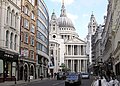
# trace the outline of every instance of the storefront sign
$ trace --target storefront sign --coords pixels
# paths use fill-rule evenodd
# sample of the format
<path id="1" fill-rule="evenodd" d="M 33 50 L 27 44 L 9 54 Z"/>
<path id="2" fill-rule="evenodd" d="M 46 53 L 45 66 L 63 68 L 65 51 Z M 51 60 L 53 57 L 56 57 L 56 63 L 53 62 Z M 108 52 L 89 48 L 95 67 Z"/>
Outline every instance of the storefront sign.
<path id="1" fill-rule="evenodd" d="M 13 58 L 13 55 L 7 54 L 5 52 L 4 56 L 7 57 Z"/>
<path id="2" fill-rule="evenodd" d="M 0 73 L 3 73 L 3 60 L 0 60 Z"/>

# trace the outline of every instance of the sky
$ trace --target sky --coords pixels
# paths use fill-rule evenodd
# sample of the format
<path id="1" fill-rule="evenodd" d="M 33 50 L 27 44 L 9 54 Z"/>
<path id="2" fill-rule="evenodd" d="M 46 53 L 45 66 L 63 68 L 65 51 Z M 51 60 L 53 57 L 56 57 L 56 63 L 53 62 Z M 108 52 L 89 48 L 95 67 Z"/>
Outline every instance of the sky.
<path id="1" fill-rule="evenodd" d="M 71 19 L 78 34 L 80 38 L 80 39 L 85 40 L 83 39 L 87 37 L 86 36 L 88 33 L 88 24 L 90 21 L 90 17 L 92 13 L 93 13 L 95 17 L 98 24 L 99 26 L 99 24 L 103 24 L 105 14 L 106 16 L 107 14 L 107 10 L 108 0 L 64 0 L 66 10 L 67 16 L 67 17 Z M 59 18 L 61 12 L 62 0 L 44 0 L 45 4 L 46 3 L 49 13 L 50 18 L 51 20 L 51 15 L 53 11 L 53 9 L 56 15 L 58 19 L 58 16 Z"/>

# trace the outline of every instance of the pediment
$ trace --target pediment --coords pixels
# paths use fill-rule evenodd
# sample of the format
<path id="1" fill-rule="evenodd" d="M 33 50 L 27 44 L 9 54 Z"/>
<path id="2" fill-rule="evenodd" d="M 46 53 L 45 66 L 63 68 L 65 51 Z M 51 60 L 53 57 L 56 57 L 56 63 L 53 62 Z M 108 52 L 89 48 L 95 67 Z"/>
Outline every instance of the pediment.
<path id="1" fill-rule="evenodd" d="M 73 39 L 66 41 L 65 44 L 86 44 L 86 42 L 78 38 L 73 38 Z"/>

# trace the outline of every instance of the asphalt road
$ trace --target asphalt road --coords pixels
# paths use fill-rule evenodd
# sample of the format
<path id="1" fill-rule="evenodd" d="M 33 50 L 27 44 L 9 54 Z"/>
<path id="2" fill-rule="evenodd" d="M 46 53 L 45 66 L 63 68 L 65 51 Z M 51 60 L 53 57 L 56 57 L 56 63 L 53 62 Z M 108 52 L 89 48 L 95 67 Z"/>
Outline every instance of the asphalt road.
<path id="1" fill-rule="evenodd" d="M 40 81 L 42 80 L 38 81 L 32 82 L 20 85 L 17 86 L 65 86 L 65 82 L 64 84 L 65 81 L 63 80 L 49 79 L 45 80 Z M 79 86 L 90 86 L 92 82 L 92 79 L 82 79 L 82 84 Z"/>

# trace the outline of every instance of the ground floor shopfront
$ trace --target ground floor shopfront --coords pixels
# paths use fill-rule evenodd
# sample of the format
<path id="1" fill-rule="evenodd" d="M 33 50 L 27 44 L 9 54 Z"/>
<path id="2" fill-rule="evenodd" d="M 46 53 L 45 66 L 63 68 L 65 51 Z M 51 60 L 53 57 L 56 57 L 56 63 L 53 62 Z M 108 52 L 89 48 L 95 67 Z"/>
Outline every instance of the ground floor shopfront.
<path id="1" fill-rule="evenodd" d="M 18 63 L 19 64 L 18 69 L 19 67 L 18 72 L 18 80 L 22 80 L 29 81 L 31 79 L 36 79 L 36 64 L 34 60 L 30 60 L 30 58 L 28 61 L 28 58 L 24 58 L 20 57 Z M 21 58 L 23 59 L 20 59 Z"/>
<path id="2" fill-rule="evenodd" d="M 0 82 L 9 81 L 14 81 L 17 75 L 18 69 L 17 71 L 18 61 L 18 56 L 20 56 L 16 53 L 6 50 L 0 49 Z"/>
<path id="3" fill-rule="evenodd" d="M 37 61 L 36 70 L 37 78 L 40 78 L 41 74 L 45 77 L 48 77 L 48 59 L 41 55 L 37 55 L 38 60 Z"/>

